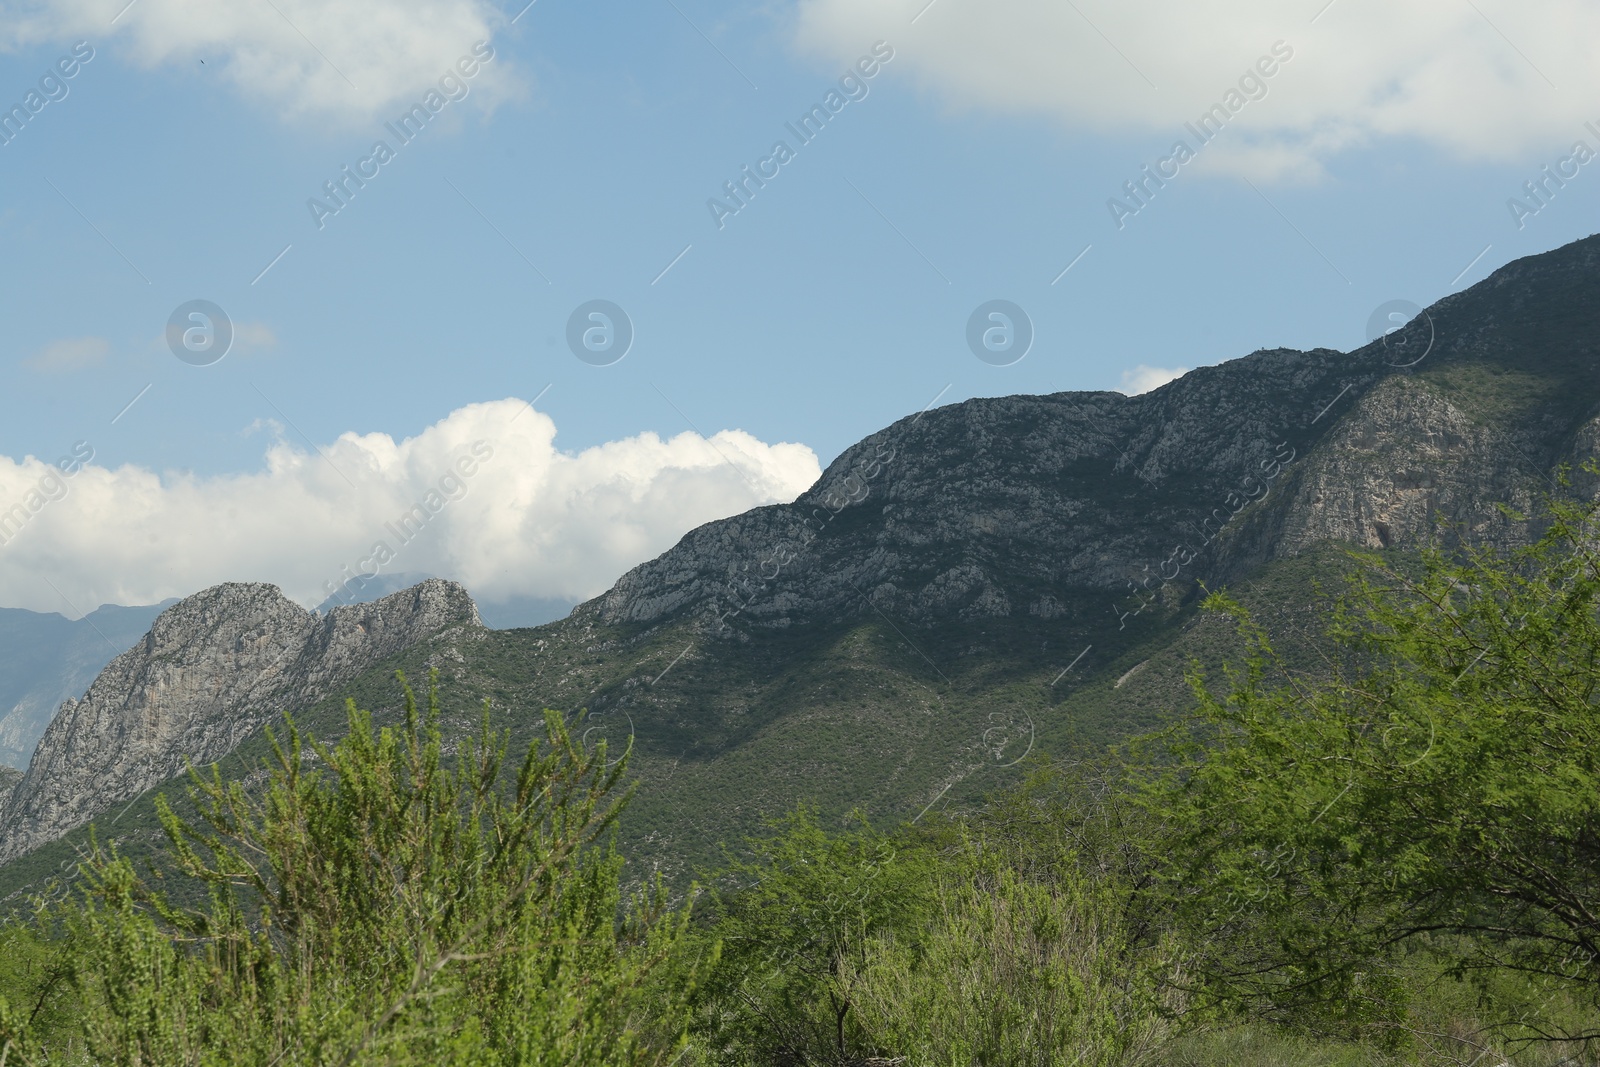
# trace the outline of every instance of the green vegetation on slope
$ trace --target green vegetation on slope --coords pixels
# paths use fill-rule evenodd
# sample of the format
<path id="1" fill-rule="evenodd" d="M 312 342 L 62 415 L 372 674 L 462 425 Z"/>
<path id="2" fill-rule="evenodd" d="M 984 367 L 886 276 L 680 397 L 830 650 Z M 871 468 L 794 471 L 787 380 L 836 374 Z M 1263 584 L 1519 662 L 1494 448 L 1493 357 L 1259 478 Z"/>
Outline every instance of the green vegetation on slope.
<path id="1" fill-rule="evenodd" d="M 1482 978 L 1484 996 L 1512 1015 L 1550 991 L 1600 1009 L 1600 565 L 1594 546 L 1596 506 L 1556 504 L 1543 539 L 1502 559 L 1476 552 L 1460 563 L 1431 552 L 1418 578 L 1373 561 L 1336 617 L 1333 634 L 1355 653 L 1330 678 L 1268 677 L 1274 654 L 1266 635 L 1244 618 L 1248 657 L 1218 694 L 1196 679 L 1195 737 L 1177 748 L 1184 758 L 1149 795 L 1150 807 L 1182 830 L 1173 852 L 1187 859 L 1170 873 L 1175 907 L 1196 910 L 1218 955 L 1198 957 L 1197 975 L 1212 991 L 1260 1010 L 1381 1011 L 1390 994 L 1383 975 L 1396 949 L 1446 937 L 1454 974 Z M 1600 1040 L 1600 1019 L 1593 1019 L 1580 1034 Z M 1242 615 L 1237 605 L 1218 595 L 1219 609 Z"/>
<path id="2" fill-rule="evenodd" d="M 836 827 L 853 808 L 884 824 L 915 817 L 931 804 L 934 812 L 970 808 L 1021 777 L 1017 761 L 1032 749 L 1064 758 L 1093 758 L 1135 734 L 1158 728 L 1194 702 L 1183 677 L 1191 660 L 1217 668 L 1234 642 L 1229 625 L 1198 610 L 1203 591 L 1187 580 L 1168 584 L 1159 603 L 1120 624 L 1112 605 L 1129 612 L 1135 601 L 1084 593 L 1058 619 L 994 619 L 913 630 L 874 615 L 852 624 L 752 631 L 733 639 L 708 638 L 686 619 L 650 628 L 551 626 L 523 630 L 467 632 L 428 643 L 386 661 L 312 708 L 286 709 L 310 735 L 334 743 L 345 730 L 345 698 L 371 709 L 377 725 L 398 724 L 403 708 L 393 692 L 394 670 L 418 678 L 437 668 L 443 685 L 445 737 L 471 737 L 481 701 L 490 700 L 494 722 L 519 750 L 543 735 L 542 707 L 587 714 L 585 740 L 634 746 L 630 767 L 639 789 L 620 832 L 623 851 L 643 865 L 658 865 L 681 890 L 693 873 L 800 803 L 813 805 L 824 824 Z M 1345 549 L 1327 546 L 1264 568 L 1236 590 L 1296 666 L 1314 666 L 1317 619 L 1329 601 L 1316 584 L 1336 587 L 1354 565 Z M 159 795 L 191 818 L 181 777 L 0 868 L 0 897 L 15 906 L 57 874 L 73 870 L 92 833 L 141 864 L 163 840 L 155 802 Z M 219 765 L 225 778 L 247 776 L 272 755 L 266 738 L 257 731 Z"/>
<path id="3" fill-rule="evenodd" d="M 619 884 L 620 858 L 595 846 L 621 811 L 625 761 L 610 758 L 606 744 L 583 751 L 553 712 L 545 716 L 546 736 L 518 765 L 505 765 L 505 741 L 487 726 L 446 760 L 435 700 L 422 715 L 405 689 L 403 726 L 377 730 L 351 702 L 346 737 L 336 748 L 305 742 L 295 727 L 274 751 L 268 786 L 256 796 L 218 776 L 194 778 L 193 798 L 201 817 L 192 823 L 159 804 L 170 860 L 164 878 L 144 879 L 116 849 L 93 848 L 78 890 L 40 910 L 38 923 L 52 940 L 23 942 L 52 965 L 16 973 L 0 1010 L 0 1062 L 143 1064 L 584 1064 L 666 1064 L 681 1047 L 683 1028 L 670 1029 L 693 979 L 693 963 L 661 967 L 682 935 L 687 915 L 667 912 L 659 886 L 624 902 Z M 78 1011 L 39 1013 L 65 1003 Z"/>
<path id="4" fill-rule="evenodd" d="M 669 910 L 661 882 L 629 898 L 622 858 L 598 839 L 619 814 L 628 761 L 551 712 L 517 772 L 483 712 L 475 743 L 447 753 L 440 724 L 458 709 L 401 702 L 398 726 L 376 732 L 352 704 L 336 748 L 276 747 L 256 789 L 196 775 L 189 818 L 158 804 L 166 844 L 158 878 L 101 846 L 87 855 L 87 879 L 0 931 L 0 1058 L 25 1064 L 679 1063 L 689 1067 L 1035 1065 L 1500 1064 L 1589 1067 L 1600 1061 L 1600 616 L 1599 507 L 1554 506 L 1543 541 L 1505 557 L 1364 559 L 1365 572 L 1331 608 L 1333 643 L 1285 657 L 1236 601 L 1218 594 L 1209 609 L 1244 620 L 1222 677 L 1193 660 L 1187 673 L 1197 711 L 1101 760 L 1028 758 L 1026 776 L 971 806 L 871 820 L 797 808 L 707 874 L 714 892 Z M 1199 623 L 1177 630 L 1182 641 L 1229 632 Z M 1136 679 L 1119 661 L 1112 699 Z"/>

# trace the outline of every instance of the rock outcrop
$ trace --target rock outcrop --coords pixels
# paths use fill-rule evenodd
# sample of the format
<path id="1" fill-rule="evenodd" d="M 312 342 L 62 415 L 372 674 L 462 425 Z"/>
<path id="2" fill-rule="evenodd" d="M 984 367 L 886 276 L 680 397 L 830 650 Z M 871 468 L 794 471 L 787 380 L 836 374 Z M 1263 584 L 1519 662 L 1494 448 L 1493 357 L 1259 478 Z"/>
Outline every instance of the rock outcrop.
<path id="1" fill-rule="evenodd" d="M 697 528 L 663 556 L 637 567 L 574 615 L 603 623 L 648 623 L 694 612 L 710 634 L 733 632 L 729 622 L 770 629 L 881 612 L 922 627 L 953 619 L 1059 614 L 1076 594 L 1146 587 L 1153 576 L 1227 579 L 1330 539 L 1375 547 L 1417 545 L 1445 534 L 1479 543 L 1516 544 L 1530 531 L 1500 514 L 1500 502 L 1527 507 L 1561 462 L 1577 465 L 1600 454 L 1600 300 L 1600 238 L 1592 238 L 1512 264 L 1470 289 L 1437 302 L 1398 339 L 1378 340 L 1354 352 L 1270 350 L 1195 371 L 1148 394 L 1080 393 L 975 399 L 903 419 L 845 451 L 795 504 L 761 508 Z"/>
<path id="2" fill-rule="evenodd" d="M 141 642 L 109 663 L 81 700 L 66 701 L 40 740 L 29 769 L 0 807 L 0 863 L 60 836 L 103 812 L 182 772 L 187 763 L 201 765 L 218 760 L 255 727 L 285 712 L 309 706 L 385 658 L 455 626 L 482 626 L 469 595 L 456 583 L 433 579 L 370 603 L 336 608 L 324 615 L 314 615 L 287 599 L 274 585 L 230 582 L 188 597 L 162 612 Z"/>
<path id="3" fill-rule="evenodd" d="M 167 604 L 140 606 L 105 605 L 72 622 L 57 614 L 10 608 L 0 610 L 0 765 L 25 769 L 42 734 L 63 702 L 81 695 L 110 661 L 142 636 Z M 0 780 L 0 796 L 6 783 Z"/>

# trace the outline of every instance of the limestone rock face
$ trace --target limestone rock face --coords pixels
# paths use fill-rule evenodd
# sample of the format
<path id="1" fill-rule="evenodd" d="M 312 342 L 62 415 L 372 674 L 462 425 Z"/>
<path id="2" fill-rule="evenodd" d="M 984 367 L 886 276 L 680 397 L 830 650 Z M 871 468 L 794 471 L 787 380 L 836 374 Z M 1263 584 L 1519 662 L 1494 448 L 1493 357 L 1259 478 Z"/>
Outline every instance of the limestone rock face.
<path id="1" fill-rule="evenodd" d="M 1140 397 L 1103 392 L 975 399 L 905 418 L 845 451 L 795 504 L 761 508 L 693 530 L 669 552 L 628 572 L 608 593 L 576 609 L 574 617 L 602 623 L 648 623 L 691 612 L 711 635 L 825 622 L 878 612 L 908 626 L 1019 615 L 1054 618 L 1107 592 L 1123 595 L 1174 578 L 1231 581 L 1261 564 L 1331 540 L 1378 548 L 1455 541 L 1511 546 L 1534 532 L 1500 514 L 1501 502 L 1525 510 L 1554 485 L 1550 474 L 1558 464 L 1580 465 L 1600 453 L 1600 236 L 1504 266 L 1478 285 L 1437 302 L 1392 341 L 1381 339 L 1353 352 L 1269 350 L 1194 372 Z M 1575 487 L 1594 496 L 1600 481 L 1579 476 Z"/>
<path id="2" fill-rule="evenodd" d="M 1206 538 L 1205 517 L 1234 495 L 1270 490 L 1382 376 L 1382 362 L 1369 354 L 1276 350 L 1198 371 L 1149 394 L 1077 393 L 972 400 L 902 420 L 844 452 L 795 504 L 762 508 L 694 530 L 669 552 L 625 575 L 609 593 L 578 610 L 606 622 L 649 622 L 686 609 L 703 613 L 714 630 L 731 619 L 766 628 L 833 620 L 879 610 L 916 625 L 1019 614 L 1054 617 L 1074 591 L 1123 589 L 1185 541 L 1199 547 Z M 1317 409 L 1337 400 L 1332 415 L 1312 425 Z"/>
<path id="3" fill-rule="evenodd" d="M 81 696 L 108 662 L 139 639 L 168 604 L 136 606 L 105 605 L 72 622 L 58 614 L 0 607 L 0 764 L 19 769 L 26 768 L 35 746 L 63 701 Z M 0 778 L 0 796 L 9 783 Z"/>
<path id="4" fill-rule="evenodd" d="M 1409 379 L 1393 379 L 1376 388 L 1341 423 L 1301 470 L 1274 555 L 1291 555 L 1322 541 L 1343 541 L 1369 548 L 1414 545 L 1435 540 L 1439 515 L 1450 520 L 1452 539 L 1504 547 L 1526 539 L 1523 525 L 1509 522 L 1495 505 L 1503 502 L 1525 512 L 1532 507 L 1549 468 L 1531 458 L 1530 451 L 1541 451 L 1504 428 L 1479 425 L 1441 396 Z M 1595 455 L 1592 444 L 1572 450 L 1565 458 L 1578 461 Z"/>
<path id="5" fill-rule="evenodd" d="M 284 597 L 275 585 L 230 582 L 188 597 L 163 612 L 140 643 L 110 662 L 81 700 L 65 702 L 40 741 L 28 770 L 0 807 L 0 862 L 54 839 L 183 770 L 187 763 L 201 765 L 218 760 L 251 730 L 285 712 L 308 706 L 385 658 L 453 626 L 482 626 L 469 595 L 456 583 L 434 579 L 371 603 L 338 608 L 316 616 Z"/>

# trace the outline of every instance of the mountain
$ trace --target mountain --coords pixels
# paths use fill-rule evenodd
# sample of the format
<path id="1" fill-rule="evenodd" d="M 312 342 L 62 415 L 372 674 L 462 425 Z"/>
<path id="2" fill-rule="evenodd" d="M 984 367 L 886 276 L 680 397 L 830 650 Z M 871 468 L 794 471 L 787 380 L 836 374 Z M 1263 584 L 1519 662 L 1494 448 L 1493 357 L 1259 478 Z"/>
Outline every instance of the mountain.
<path id="1" fill-rule="evenodd" d="M 1496 509 L 1500 501 L 1526 506 L 1557 464 L 1596 456 L 1600 320 L 1600 238 L 1593 238 L 1509 265 L 1470 290 L 1441 300 L 1410 328 L 1431 346 L 1420 363 L 1380 341 L 1355 352 L 1271 350 L 1198 371 L 1147 394 L 1077 393 L 975 400 L 902 420 L 845 451 L 796 504 L 763 508 L 694 530 L 666 554 L 633 570 L 584 612 L 605 623 L 649 623 L 685 612 L 735 612 L 748 627 L 775 627 L 847 619 L 878 611 L 916 627 L 956 618 L 1056 617 L 1065 599 L 1087 590 L 1115 591 L 1155 574 L 1176 546 L 1195 554 L 1179 570 L 1212 577 L 1240 574 L 1330 540 L 1387 548 L 1431 540 L 1435 512 L 1443 512 L 1473 541 L 1506 542 L 1525 533 Z"/>
<path id="2" fill-rule="evenodd" d="M 244 714 L 213 714 L 208 743 L 184 751 L 199 761 L 220 758 L 238 728 L 240 765 L 252 765 L 268 752 L 254 724 L 283 709 L 320 737 L 337 735 L 347 694 L 390 722 L 399 714 L 392 670 L 440 670 L 450 731 L 472 730 L 483 698 L 518 745 L 540 735 L 540 708 L 588 709 L 585 740 L 631 741 L 639 792 L 622 826 L 625 848 L 676 877 L 801 800 L 833 819 L 856 807 L 875 820 L 914 819 L 933 806 L 970 803 L 1013 779 L 1028 752 L 1089 756 L 1186 706 L 1185 665 L 1217 663 L 1236 648 L 1228 624 L 1197 611 L 1203 588 L 1230 585 L 1292 652 L 1351 565 L 1343 550 L 1353 544 L 1402 558 L 1428 543 L 1515 545 L 1537 532 L 1498 504 L 1526 509 L 1555 487 L 1554 471 L 1600 455 L 1600 242 L 1595 237 L 1508 266 L 1430 308 L 1401 333 L 1349 353 L 1272 349 L 1197 371 L 1148 394 L 1070 393 L 971 400 L 904 418 L 845 451 L 800 499 L 704 525 L 556 623 L 505 632 L 434 619 L 364 673 L 330 676 L 324 688 L 282 689 Z M 54 802 L 81 815 L 149 787 L 96 830 L 136 851 L 156 835 L 150 801 L 177 766 L 178 745 L 162 765 L 107 790 L 100 775 L 57 786 Z M 32 885 L 71 858 L 88 827 L 19 854 L 48 833 L 18 834 L 27 780 L 0 813 L 9 864 L 0 869 L 0 896 Z M 135 721 L 137 677 L 113 663 L 107 693 L 78 735 L 47 736 L 57 777 Z M 205 638 L 199 630 L 169 637 L 174 656 Z M 256 668 L 215 663 L 212 685 Z M 215 626 L 242 626 L 240 608 L 219 608 Z M 1594 495 L 1595 479 L 1577 476 L 1572 491 Z"/>
<path id="3" fill-rule="evenodd" d="M 185 599 L 161 613 L 144 639 L 110 663 L 80 700 L 66 702 L 39 742 L 32 764 L 0 807 L 0 862 L 58 837 L 93 817 L 182 772 L 187 762 L 210 763 L 231 752 L 240 737 L 285 711 L 309 705 L 386 657 L 453 624 L 481 627 L 471 601 L 459 586 L 434 579 L 369 604 L 335 608 L 323 617 L 305 611 L 269 584 L 224 584 Z"/>
<path id="4" fill-rule="evenodd" d="M 500 595 L 490 599 L 477 599 L 476 605 L 483 623 L 494 630 L 536 626 L 563 618 L 570 613 L 576 601 L 557 598 Z M 390 594 L 410 588 L 434 576 L 417 572 L 403 572 L 390 575 L 380 574 L 369 577 L 358 575 L 349 579 L 314 610 L 324 615 L 335 607 L 372 602 Z"/>
<path id="5" fill-rule="evenodd" d="M 313 610 L 318 614 L 328 614 L 335 607 L 369 603 L 419 584 L 435 576 L 418 572 L 402 572 L 394 574 L 357 575 L 347 580 Z"/>
<path id="6" fill-rule="evenodd" d="M 106 605 L 73 622 L 56 613 L 41 613 L 18 608 L 0 609 L 0 766 L 26 769 L 35 745 L 62 702 L 81 695 L 107 663 L 141 637 L 159 613 L 170 601 L 148 607 Z"/>

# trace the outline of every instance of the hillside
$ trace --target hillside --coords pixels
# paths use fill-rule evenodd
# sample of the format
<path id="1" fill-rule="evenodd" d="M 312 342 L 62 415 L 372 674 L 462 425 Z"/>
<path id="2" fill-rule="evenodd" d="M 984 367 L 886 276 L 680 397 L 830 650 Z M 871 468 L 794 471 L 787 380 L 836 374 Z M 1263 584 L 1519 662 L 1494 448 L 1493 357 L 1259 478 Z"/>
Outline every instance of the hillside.
<path id="1" fill-rule="evenodd" d="M 41 738 L 27 772 L 0 804 L 0 858 L 10 859 L 51 840 L 183 771 L 188 763 L 208 763 L 228 754 L 240 739 L 287 708 L 306 705 L 367 670 L 372 664 L 454 624 L 480 626 L 469 597 L 458 586 L 435 579 L 372 604 L 337 608 L 323 617 L 308 613 L 268 584 L 228 583 L 189 597 L 160 614 L 144 639 L 112 661 L 80 699 L 66 702 Z"/>
<path id="2" fill-rule="evenodd" d="M 1434 540 L 1516 544 L 1530 532 L 1497 505 L 1525 506 L 1550 487 L 1553 468 L 1595 457 L 1600 433 L 1600 308 L 1582 297 L 1600 282 L 1600 239 L 1592 238 L 1508 266 L 1428 310 L 1433 344 L 1423 361 L 1399 367 L 1381 342 L 1353 352 L 1271 350 L 1194 372 L 1149 394 L 1071 393 L 975 400 L 907 417 L 845 451 L 800 499 L 705 525 L 561 621 L 528 630 L 490 631 L 473 622 L 407 646 L 310 702 L 280 701 L 313 734 L 336 735 L 347 694 L 391 718 L 398 702 L 391 671 L 440 669 L 455 730 L 469 730 L 484 697 L 519 744 L 536 735 L 540 707 L 589 711 L 588 740 L 634 738 L 639 793 L 622 831 L 637 853 L 677 875 L 803 799 L 832 819 L 857 806 L 876 820 L 911 819 L 930 806 L 968 803 L 1005 784 L 1025 753 L 1089 754 L 1184 707 L 1183 664 L 1219 661 L 1231 647 L 1227 628 L 1196 613 L 1201 586 L 1230 585 L 1293 645 L 1321 588 L 1334 590 L 1349 567 L 1344 545 L 1405 555 Z M 89 832 L 85 826 L 0 868 L 0 896 L 40 883 Z M 98 816 L 96 831 L 137 851 L 154 831 L 149 790 L 122 811 Z M 244 770 L 268 752 L 255 715 L 222 766 Z"/>

